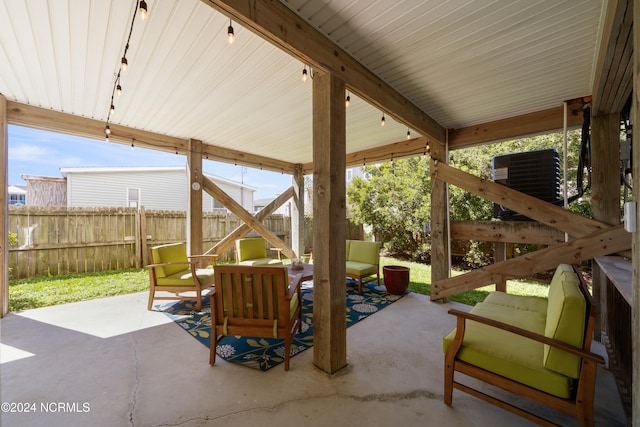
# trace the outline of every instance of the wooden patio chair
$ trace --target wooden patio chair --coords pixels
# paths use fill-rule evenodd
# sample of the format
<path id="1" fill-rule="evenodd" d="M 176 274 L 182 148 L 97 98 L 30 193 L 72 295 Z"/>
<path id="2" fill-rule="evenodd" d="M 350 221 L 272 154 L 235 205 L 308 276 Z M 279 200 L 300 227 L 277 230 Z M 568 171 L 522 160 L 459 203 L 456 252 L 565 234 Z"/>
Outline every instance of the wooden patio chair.
<path id="1" fill-rule="evenodd" d="M 215 365 L 217 342 L 226 335 L 277 338 L 285 339 L 284 370 L 289 371 L 290 350 L 294 336 L 301 331 L 302 322 L 301 313 L 301 273 L 290 277 L 285 266 L 247 266 L 225 265 L 216 267 L 215 272 L 216 290 L 211 296 L 211 329 L 210 364 Z"/>
<path id="2" fill-rule="evenodd" d="M 281 248 L 272 248 L 278 252 L 278 259 L 267 257 L 266 239 L 258 237 L 257 238 L 246 238 L 236 240 L 236 263 L 240 265 L 255 266 L 282 265 L 281 254 L 280 255 Z"/>
<path id="3" fill-rule="evenodd" d="M 197 264 L 196 258 L 209 258 L 214 266 L 217 255 L 201 255 L 187 256 L 185 243 L 174 243 L 151 248 L 152 264 L 148 265 L 150 282 L 150 288 L 148 306 L 148 310 L 152 309 L 153 300 L 186 300 L 195 299 L 198 311 L 202 308 L 202 291 L 214 285 L 214 270 L 196 268 Z M 172 292 L 176 296 L 155 296 L 155 291 L 163 291 Z M 195 292 L 196 296 L 184 296 L 180 294 L 191 291 Z"/>

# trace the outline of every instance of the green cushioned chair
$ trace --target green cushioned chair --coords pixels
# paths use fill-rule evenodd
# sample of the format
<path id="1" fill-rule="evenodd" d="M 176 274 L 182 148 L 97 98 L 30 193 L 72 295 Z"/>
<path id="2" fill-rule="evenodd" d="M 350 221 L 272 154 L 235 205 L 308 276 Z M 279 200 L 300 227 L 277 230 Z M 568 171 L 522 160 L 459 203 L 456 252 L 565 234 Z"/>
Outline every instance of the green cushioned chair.
<path id="1" fill-rule="evenodd" d="M 602 357 L 589 351 L 596 318 L 596 308 L 590 293 L 577 271 L 570 265 L 561 264 L 557 269 L 551 282 L 547 301 L 532 297 L 524 297 L 495 292 L 471 309 L 469 313 L 453 309 L 448 312 L 457 316 L 456 328 L 443 338 L 445 361 L 444 401 L 448 405 L 452 405 L 452 393 L 454 388 L 471 394 L 542 425 L 550 425 L 547 420 L 477 388 L 454 379 L 454 372 L 461 373 L 576 417 L 582 427 L 593 426 L 593 403 L 597 363 L 605 363 Z"/>
<path id="2" fill-rule="evenodd" d="M 362 293 L 362 281 L 365 277 L 376 275 L 378 285 L 380 285 L 379 266 L 379 255 L 381 246 L 381 242 L 373 242 L 354 240 L 346 240 L 346 276 L 358 280 L 358 291 Z"/>
<path id="3" fill-rule="evenodd" d="M 279 259 L 275 259 L 267 257 L 266 239 L 262 238 L 246 238 L 236 240 L 236 262 L 238 265 L 259 266 L 282 265 L 282 261 Z"/>
<path id="4" fill-rule="evenodd" d="M 225 265 L 216 267 L 215 271 L 216 290 L 211 296 L 211 326 L 210 365 L 215 364 L 217 342 L 226 335 L 277 338 L 285 339 L 284 369 L 288 371 L 291 346 L 294 336 L 301 331 L 302 322 L 301 313 L 301 291 L 302 273 L 290 277 L 285 266 L 257 266 Z"/>
<path id="5" fill-rule="evenodd" d="M 185 242 L 151 247 L 152 264 L 148 265 L 150 282 L 150 289 L 148 305 L 148 310 L 152 310 L 153 299 L 166 300 L 188 300 L 195 299 L 197 309 L 200 310 L 202 306 L 202 291 L 214 285 L 214 270 L 210 268 L 204 269 L 196 268 L 197 262 L 188 258 L 209 258 L 214 265 L 216 255 L 201 255 L 187 256 Z M 156 291 L 164 291 L 174 293 L 174 296 L 155 296 Z M 195 292 L 195 296 L 189 295 L 181 295 L 185 292 Z"/>

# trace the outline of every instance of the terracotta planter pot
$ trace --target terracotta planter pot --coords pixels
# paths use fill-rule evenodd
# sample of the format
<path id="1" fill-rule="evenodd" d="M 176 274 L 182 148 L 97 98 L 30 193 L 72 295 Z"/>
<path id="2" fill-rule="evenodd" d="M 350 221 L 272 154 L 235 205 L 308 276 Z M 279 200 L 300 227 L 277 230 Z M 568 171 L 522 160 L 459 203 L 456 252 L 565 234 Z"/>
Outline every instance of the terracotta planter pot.
<path id="1" fill-rule="evenodd" d="M 384 282 L 388 292 L 393 295 L 402 295 L 407 291 L 409 282 L 409 273 L 410 269 L 408 267 L 400 266 L 385 266 L 383 269 Z"/>

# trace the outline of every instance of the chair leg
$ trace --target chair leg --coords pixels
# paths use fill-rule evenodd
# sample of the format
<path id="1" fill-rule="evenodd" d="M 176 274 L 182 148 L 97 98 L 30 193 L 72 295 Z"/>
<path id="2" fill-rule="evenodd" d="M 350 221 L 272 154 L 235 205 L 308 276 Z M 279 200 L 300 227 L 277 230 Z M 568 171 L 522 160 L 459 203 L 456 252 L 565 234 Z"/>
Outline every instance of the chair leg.
<path id="1" fill-rule="evenodd" d="M 444 380 L 444 403 L 448 406 L 452 405 L 453 382 L 454 374 L 454 361 L 445 355 Z"/>
<path id="2" fill-rule="evenodd" d="M 213 334 L 216 332 L 213 332 L 210 338 L 210 356 L 209 361 L 210 365 L 214 365 L 215 364 L 216 356 L 216 350 L 218 339 L 219 338 Z M 212 329 L 212 331 L 215 331 L 215 327 L 213 324 Z"/>
<path id="3" fill-rule="evenodd" d="M 289 336 L 291 337 L 285 339 L 285 348 L 284 369 L 285 371 L 289 371 L 290 354 L 291 346 L 293 340 L 293 336 Z"/>
<path id="4" fill-rule="evenodd" d="M 362 277 L 359 277 L 358 282 L 358 292 L 361 293 L 362 293 Z"/>
<path id="5" fill-rule="evenodd" d="M 150 288 L 149 292 L 148 309 L 149 311 L 153 309 L 152 308 L 154 298 L 155 290 L 153 286 L 153 284 Z"/>
<path id="6" fill-rule="evenodd" d="M 202 293 L 201 289 L 198 289 L 196 292 L 197 296 L 196 307 L 197 310 L 201 311 L 202 307 Z"/>

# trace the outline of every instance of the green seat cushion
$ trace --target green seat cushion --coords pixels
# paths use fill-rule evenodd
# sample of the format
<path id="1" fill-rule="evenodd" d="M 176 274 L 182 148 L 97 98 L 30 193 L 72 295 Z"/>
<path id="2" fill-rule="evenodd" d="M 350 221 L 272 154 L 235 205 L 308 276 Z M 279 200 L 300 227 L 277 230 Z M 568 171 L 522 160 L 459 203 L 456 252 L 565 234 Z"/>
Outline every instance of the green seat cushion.
<path id="1" fill-rule="evenodd" d="M 251 259 L 247 259 L 238 263 L 238 265 L 257 266 L 282 265 L 282 261 L 278 260 L 279 259 L 268 258 L 264 257 L 266 258 Z"/>
<path id="2" fill-rule="evenodd" d="M 173 262 L 187 262 L 188 260 L 186 250 L 186 243 L 173 243 L 175 244 L 170 244 L 153 247 L 151 250 L 152 254 L 152 260 L 154 264 Z M 185 265 L 175 264 L 177 265 L 169 265 L 155 268 L 157 278 L 165 277 L 181 271 L 185 269 Z"/>
<path id="3" fill-rule="evenodd" d="M 556 271 L 549 288 L 547 320 L 544 335 L 577 347 L 582 348 L 584 340 L 586 312 L 587 308 L 585 299 L 579 288 L 579 279 L 570 266 L 560 265 Z M 581 364 L 580 357 L 550 346 L 544 345 L 543 363 L 546 368 L 568 376 L 572 378 L 578 378 Z"/>
<path id="4" fill-rule="evenodd" d="M 542 363 L 542 358 L 544 351 L 543 344 L 514 334 L 472 321 L 467 321 L 465 335 L 462 346 L 457 355 L 458 359 L 518 382 L 563 398 L 568 398 L 571 394 L 572 380 L 566 376 L 545 368 Z M 543 314 L 532 311 L 524 311 L 513 308 L 487 303 L 479 303 L 470 311 L 480 316 L 511 324 L 518 327 L 542 334 L 545 327 L 545 319 Z M 455 336 L 455 329 L 443 338 L 443 350 L 446 352 Z"/>
<path id="5" fill-rule="evenodd" d="M 266 257 L 266 241 L 261 238 L 250 238 L 246 239 L 240 239 L 236 241 L 236 248 L 238 255 L 238 260 L 241 261 L 253 259 L 258 259 Z"/>
<path id="6" fill-rule="evenodd" d="M 515 295 L 502 292 L 497 292 L 490 292 L 483 302 L 484 303 L 504 306 L 526 311 L 532 311 L 546 315 L 547 311 L 547 300 L 543 298 Z"/>
<path id="7" fill-rule="evenodd" d="M 194 286 L 194 283 L 190 269 L 186 269 L 162 278 L 157 278 L 157 286 Z M 196 275 L 202 286 L 208 286 L 214 283 L 214 269 L 196 269 Z"/>
<path id="8" fill-rule="evenodd" d="M 371 275 L 376 274 L 378 266 L 377 265 L 373 265 L 366 263 L 347 261 L 346 264 L 346 273 L 348 274 L 360 276 Z"/>
<path id="9" fill-rule="evenodd" d="M 353 240 L 350 244 L 347 254 L 347 260 L 358 263 L 371 264 L 375 265 L 379 264 L 379 254 L 381 245 L 380 242 L 369 242 Z"/>

